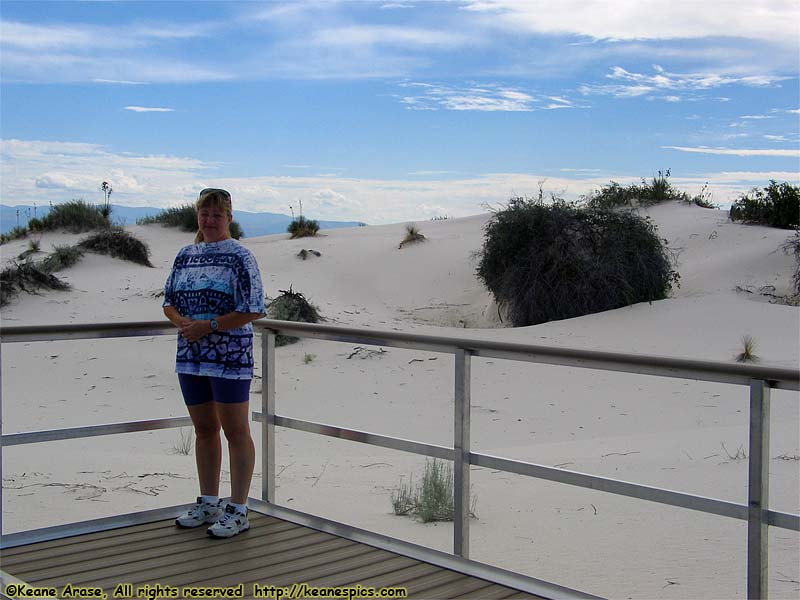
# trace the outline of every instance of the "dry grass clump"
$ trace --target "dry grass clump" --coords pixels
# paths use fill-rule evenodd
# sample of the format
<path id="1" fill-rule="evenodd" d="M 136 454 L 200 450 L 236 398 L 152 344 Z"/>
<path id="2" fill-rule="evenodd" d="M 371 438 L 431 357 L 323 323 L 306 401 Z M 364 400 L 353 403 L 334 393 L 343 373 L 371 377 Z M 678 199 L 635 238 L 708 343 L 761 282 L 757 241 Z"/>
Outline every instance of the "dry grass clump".
<path id="1" fill-rule="evenodd" d="M 421 483 L 415 486 L 412 481 L 400 484 L 391 494 L 391 500 L 395 515 L 416 515 L 422 522 L 443 521 L 453 521 L 454 515 L 453 468 L 451 463 L 427 459 Z M 469 511 L 471 517 L 475 516 L 476 497 L 471 496 Z"/>
<path id="2" fill-rule="evenodd" d="M 758 362 L 760 359 L 755 353 L 757 345 L 755 339 L 750 334 L 742 336 L 742 351 L 734 358 L 738 362 Z"/>
<path id="3" fill-rule="evenodd" d="M 40 264 L 42 269 L 47 272 L 52 273 L 61 271 L 76 264 L 83 257 L 83 252 L 78 246 L 58 245 L 53 247 L 53 252 L 49 254 L 46 258 L 42 260 Z"/>
<path id="4" fill-rule="evenodd" d="M 69 288 L 68 284 L 44 269 L 38 264 L 31 261 L 27 261 L 20 263 L 16 263 L 0 271 L 0 306 L 6 306 L 21 290 L 35 295 L 41 289 L 65 290 Z"/>
<path id="5" fill-rule="evenodd" d="M 420 232 L 418 226 L 414 223 L 408 223 L 405 228 L 406 230 L 406 234 L 405 238 L 401 241 L 398 248 L 401 249 L 406 245 L 423 241 L 427 238 Z"/>

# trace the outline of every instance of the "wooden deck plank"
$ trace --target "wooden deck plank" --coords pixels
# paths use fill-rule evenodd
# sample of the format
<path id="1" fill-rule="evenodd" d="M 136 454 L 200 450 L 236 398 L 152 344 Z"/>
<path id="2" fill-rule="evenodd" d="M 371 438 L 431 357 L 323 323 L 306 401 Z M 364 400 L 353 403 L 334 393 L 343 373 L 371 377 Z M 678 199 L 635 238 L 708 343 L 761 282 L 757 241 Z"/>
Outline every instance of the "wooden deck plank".
<path id="1" fill-rule="evenodd" d="M 220 565 L 220 555 L 226 547 L 232 546 L 233 540 L 215 540 L 210 538 L 203 532 L 197 531 L 195 539 L 190 542 L 190 549 L 180 553 L 172 553 L 165 557 L 158 555 L 153 557 L 151 552 L 159 550 L 142 551 L 135 560 L 131 560 L 117 566 L 96 569 L 90 564 L 85 564 L 78 575 L 73 576 L 73 583 L 103 585 L 107 581 L 123 581 L 133 583 L 164 582 L 177 578 L 186 578 L 187 572 L 194 571 L 213 570 Z M 261 557 L 283 551 L 289 551 L 299 546 L 306 551 L 313 551 L 314 545 L 331 537 L 326 534 L 309 533 L 299 537 L 294 537 L 275 544 L 269 544 L 267 535 L 251 536 L 249 532 L 235 539 L 243 551 L 230 552 L 228 558 L 234 560 L 239 556 L 248 556 L 247 567 L 251 563 L 256 564 Z M 42 585 L 54 578 L 32 579 Z"/>
<path id="2" fill-rule="evenodd" d="M 131 583 L 135 587 L 158 583 L 175 587 L 194 586 L 233 586 L 244 583 L 246 598 L 251 595 L 253 583 L 289 587 L 295 583 L 306 583 L 313 588 L 361 585 L 374 588 L 402 587 L 407 589 L 409 598 L 536 598 L 531 595 L 384 550 L 251 511 L 252 530 L 228 540 L 211 539 L 205 533 L 206 528 L 178 529 L 171 519 L 1 550 L 0 556 L 5 571 L 32 585 L 61 587 L 67 584 L 102 587 L 109 595 L 118 583 Z"/>
<path id="3" fill-rule="evenodd" d="M 6 560 L 25 555 L 32 552 L 39 552 L 76 545 L 82 545 L 90 541 L 100 547 L 104 543 L 100 540 L 106 540 L 106 547 L 149 538 L 155 529 L 163 532 L 179 530 L 172 519 L 153 522 L 95 532 L 11 548 L 3 549 L 4 565 Z M 252 511 L 250 515 L 251 524 L 255 527 L 277 524 L 292 526 L 292 524 Z"/>
<path id="4" fill-rule="evenodd" d="M 44 549 L 6 558 L 4 554 L 3 564 L 9 567 L 25 562 L 26 570 L 34 570 L 38 567 L 51 569 L 76 562 L 88 562 L 108 556 L 111 550 L 120 554 L 134 554 L 158 545 L 165 554 L 172 551 L 181 552 L 187 545 L 196 543 L 197 531 L 173 527 L 162 529 L 150 529 L 135 536 L 126 536 L 116 543 L 113 538 L 104 537 L 98 540 L 87 538 L 83 543 Z M 287 531 L 293 536 L 303 533 L 288 523 L 276 522 L 259 526 L 259 530 L 264 530 L 264 534 L 272 537 Z"/>

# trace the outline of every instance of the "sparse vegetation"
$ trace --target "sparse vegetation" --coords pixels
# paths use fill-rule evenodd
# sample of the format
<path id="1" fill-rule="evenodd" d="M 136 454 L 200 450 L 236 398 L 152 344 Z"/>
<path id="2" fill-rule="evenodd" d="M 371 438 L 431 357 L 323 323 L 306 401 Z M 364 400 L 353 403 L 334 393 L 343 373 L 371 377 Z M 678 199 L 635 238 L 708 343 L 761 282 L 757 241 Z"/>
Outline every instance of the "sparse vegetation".
<path id="1" fill-rule="evenodd" d="M 443 521 L 452 521 L 454 517 L 453 477 L 452 464 L 434 459 L 426 461 L 421 483 L 415 487 L 412 480 L 407 483 L 401 482 L 397 488 L 391 492 L 391 501 L 395 515 L 405 515 L 412 514 L 418 517 L 422 522 Z M 471 495 L 469 511 L 471 516 L 475 517 L 475 507 L 478 499 Z"/>
<path id="2" fill-rule="evenodd" d="M 13 228 L 6 234 L 0 235 L 0 244 L 4 244 L 10 241 L 26 237 L 28 233 L 28 229 L 19 226 Z"/>
<path id="3" fill-rule="evenodd" d="M 735 453 L 731 454 L 726 447 L 724 443 L 721 443 L 722 448 L 729 460 L 738 461 L 747 459 L 747 454 L 742 443 L 739 447 Z"/>
<path id="4" fill-rule="evenodd" d="M 669 201 L 678 201 L 691 204 L 692 198 L 685 193 L 674 188 L 669 181 L 672 172 L 668 169 L 664 172 L 659 171 L 649 184 L 644 178 L 640 184 L 631 184 L 623 186 L 616 182 L 612 181 L 607 185 L 587 196 L 583 199 L 589 207 L 606 209 L 620 207 L 650 206 Z"/>
<path id="5" fill-rule="evenodd" d="M 18 256 L 18 260 L 24 260 L 36 253 L 40 252 L 40 240 L 29 240 L 28 248 L 24 251 Z"/>
<path id="6" fill-rule="evenodd" d="M 137 219 L 137 224 L 141 225 L 152 224 L 161 224 L 168 227 L 176 227 L 185 232 L 195 232 L 198 230 L 197 213 L 196 207 L 191 204 L 185 204 L 179 207 L 173 207 L 164 209 L 161 213 Z M 240 224 L 234 220 L 230 226 L 231 237 L 235 239 L 241 239 L 244 235 L 244 231 Z"/>
<path id="7" fill-rule="evenodd" d="M 720 207 L 712 201 L 712 194 L 709 188 L 707 181 L 695 197 L 689 199 L 688 203 L 696 205 L 703 208 L 713 209 L 717 209 Z"/>
<path id="8" fill-rule="evenodd" d="M 304 356 L 303 361 L 306 365 L 311 363 L 316 357 L 316 355 L 308 353 L 305 353 Z"/>
<path id="9" fill-rule="evenodd" d="M 307 300 L 303 294 L 299 292 L 294 292 L 290 286 L 289 290 L 280 290 L 280 295 L 273 300 L 268 300 L 267 316 L 271 319 L 300 322 L 316 323 L 323 320 L 319 313 L 317 308 Z M 276 338 L 276 346 L 284 346 L 298 341 L 298 337 L 278 335 Z"/>
<path id="10" fill-rule="evenodd" d="M 171 450 L 172 454 L 182 455 L 187 456 L 191 454 L 193 447 L 193 435 L 191 429 L 188 430 L 182 427 L 180 430 L 178 441 L 172 445 Z"/>
<path id="11" fill-rule="evenodd" d="M 736 362 L 758 362 L 760 359 L 755 353 L 757 345 L 755 339 L 750 335 L 744 335 L 742 338 L 742 350 L 736 357 Z"/>
<path id="12" fill-rule="evenodd" d="M 291 234 L 291 239 L 299 238 L 303 237 L 316 236 L 319 230 L 319 224 L 316 220 L 308 219 L 301 215 L 295 218 L 294 218 L 287 228 L 287 232 Z"/>
<path id="13" fill-rule="evenodd" d="M 406 232 L 406 236 L 400 243 L 398 248 L 401 249 L 406 245 L 413 243 L 424 241 L 426 239 L 424 235 L 420 232 L 418 226 L 414 223 L 408 223 L 405 228 Z"/>
<path id="14" fill-rule="evenodd" d="M 80 248 L 108 255 L 152 267 L 149 259 L 150 251 L 146 244 L 121 227 L 109 227 L 90 236 L 77 244 Z"/>
<path id="15" fill-rule="evenodd" d="M 753 188 L 749 193 L 743 195 L 732 205 L 729 213 L 731 220 L 749 223 L 763 224 L 778 228 L 790 229 L 800 227 L 800 187 L 786 182 L 781 183 L 771 180 L 768 186 L 762 189 Z"/>
<path id="16" fill-rule="evenodd" d="M 30 261 L 15 263 L 7 267 L 0 272 L 0 306 L 6 306 L 16 294 L 22 291 L 36 295 L 40 289 L 47 289 L 64 290 L 69 288 L 68 284 L 45 270 L 40 265 Z"/>
<path id="17" fill-rule="evenodd" d="M 77 246 L 59 245 L 54 247 L 52 252 L 40 263 L 41 267 L 45 272 L 52 273 L 61 271 L 76 264 L 83 255 L 83 251 Z"/>
<path id="18" fill-rule="evenodd" d="M 513 198 L 504 209 L 496 210 L 485 227 L 484 245 L 479 254 L 478 277 L 494 296 L 498 306 L 505 309 L 514 326 L 524 326 L 585 315 L 630 305 L 639 302 L 664 299 L 679 281 L 679 274 L 673 268 L 665 240 L 660 239 L 653 222 L 630 211 L 584 208 L 556 198 L 547 206 L 541 199 Z"/>
<path id="19" fill-rule="evenodd" d="M 51 230 L 65 228 L 74 234 L 111 226 L 109 220 L 97 206 L 85 202 L 79 199 L 74 199 L 70 201 L 52 206 L 48 214 L 37 223 L 37 229 L 41 226 L 41 230 Z"/>

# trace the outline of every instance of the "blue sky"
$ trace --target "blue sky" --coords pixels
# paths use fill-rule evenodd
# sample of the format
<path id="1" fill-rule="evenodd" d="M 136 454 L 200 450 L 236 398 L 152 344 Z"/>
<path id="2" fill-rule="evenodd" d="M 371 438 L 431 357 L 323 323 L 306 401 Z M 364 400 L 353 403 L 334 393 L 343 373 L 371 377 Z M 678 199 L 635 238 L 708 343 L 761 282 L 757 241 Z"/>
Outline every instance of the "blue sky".
<path id="1" fill-rule="evenodd" d="M 743 190 L 766 185 L 771 178 L 800 183 L 799 6 L 795 0 L 656 1 L 644 0 L 471 0 L 439 2 L 19 2 L 3 0 L 0 30 L 0 134 L 2 141 L 0 200 L 5 204 L 59 203 L 74 198 L 101 201 L 100 182 L 111 181 L 114 202 L 134 206 L 173 206 L 192 201 L 203 186 L 227 187 L 233 194 L 235 209 L 288 213 L 302 201 L 306 216 L 383 223 L 476 214 L 513 196 L 552 192 L 573 199 L 614 179 L 625 184 L 670 168 L 674 184 L 695 194 L 707 180 L 715 202 L 725 204 Z"/>

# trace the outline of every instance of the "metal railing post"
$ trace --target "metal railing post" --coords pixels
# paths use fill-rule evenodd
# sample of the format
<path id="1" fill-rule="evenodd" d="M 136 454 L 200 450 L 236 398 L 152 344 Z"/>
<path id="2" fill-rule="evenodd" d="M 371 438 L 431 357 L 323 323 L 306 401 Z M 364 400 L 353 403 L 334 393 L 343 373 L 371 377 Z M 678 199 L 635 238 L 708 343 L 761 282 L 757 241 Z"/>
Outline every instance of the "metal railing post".
<path id="1" fill-rule="evenodd" d="M 458 349 L 455 354 L 454 447 L 454 554 L 465 558 L 469 557 L 470 483 L 470 413 L 471 397 L 470 393 L 471 355 L 468 350 Z"/>
<path id="2" fill-rule="evenodd" d="M 770 389 L 768 383 L 763 380 L 752 380 L 750 384 L 749 466 L 748 503 L 747 595 L 749 600 L 766 600 L 768 596 L 768 525 L 765 518 L 769 505 L 769 439 Z"/>
<path id="3" fill-rule="evenodd" d="M 262 501 L 273 504 L 275 500 L 275 334 L 272 330 L 262 329 L 261 335 L 262 339 L 262 380 L 261 409 L 263 417 L 261 430 L 262 434 L 261 455 L 262 463 Z"/>

